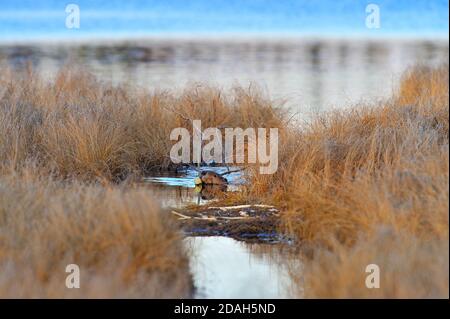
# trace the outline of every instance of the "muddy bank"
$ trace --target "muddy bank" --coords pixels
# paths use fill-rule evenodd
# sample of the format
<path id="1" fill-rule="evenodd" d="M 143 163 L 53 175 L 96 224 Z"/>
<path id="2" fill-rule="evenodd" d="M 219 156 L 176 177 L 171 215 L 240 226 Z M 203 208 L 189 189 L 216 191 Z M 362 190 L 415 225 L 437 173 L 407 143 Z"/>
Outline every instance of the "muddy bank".
<path id="1" fill-rule="evenodd" d="M 243 241 L 250 242 L 254 242 L 277 243 L 289 240 L 277 232 L 279 224 L 279 210 L 273 206 L 265 205 L 248 205 L 226 206 L 212 206 L 207 206 L 188 208 L 181 210 L 171 210 L 172 215 L 176 218 L 187 236 L 224 236 Z"/>

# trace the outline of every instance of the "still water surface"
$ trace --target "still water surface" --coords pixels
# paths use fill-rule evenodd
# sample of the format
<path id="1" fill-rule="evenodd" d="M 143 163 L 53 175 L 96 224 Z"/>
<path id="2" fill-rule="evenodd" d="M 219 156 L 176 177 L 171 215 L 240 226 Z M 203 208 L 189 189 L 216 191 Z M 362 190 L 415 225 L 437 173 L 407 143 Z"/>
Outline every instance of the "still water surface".
<path id="1" fill-rule="evenodd" d="M 117 42 L 102 41 L 66 44 L 51 42 L 44 45 L 0 45 L 0 65 L 12 65 L 19 68 L 31 61 L 36 69 L 48 77 L 53 77 L 62 64 L 82 65 L 106 82 L 121 83 L 151 91 L 166 90 L 177 92 L 187 87 L 201 84 L 220 87 L 227 90 L 237 85 L 253 89 L 258 88 L 265 96 L 285 105 L 306 118 L 315 113 L 337 108 L 348 107 L 361 102 L 373 102 L 390 96 L 397 87 L 401 73 L 406 69 L 416 64 L 434 65 L 448 61 L 448 40 L 392 39 L 346 39 L 304 38 L 282 39 L 235 39 L 221 38 L 204 40 L 194 38 L 174 40 L 152 39 Z"/>
<path id="2" fill-rule="evenodd" d="M 196 289 L 195 298 L 289 298 L 290 280 L 287 268 L 281 263 L 275 260 L 279 253 L 276 246 L 264 244 L 248 244 L 224 237 L 189 237 L 184 240 L 188 248 L 192 250 L 192 256 L 190 260 L 190 265 Z M 252 251 L 252 247 L 258 246 L 258 251 Z"/>

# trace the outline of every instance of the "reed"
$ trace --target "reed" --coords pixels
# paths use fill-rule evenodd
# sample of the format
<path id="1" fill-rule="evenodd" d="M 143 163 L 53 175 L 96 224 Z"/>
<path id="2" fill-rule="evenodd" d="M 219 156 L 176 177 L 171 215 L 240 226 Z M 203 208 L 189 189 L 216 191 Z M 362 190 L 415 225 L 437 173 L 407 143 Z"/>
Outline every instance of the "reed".
<path id="1" fill-rule="evenodd" d="M 166 168 L 171 166 L 169 151 L 174 142 L 169 139 L 171 130 L 177 127 L 185 127 L 192 133 L 192 120 L 201 120 L 204 127 L 282 127 L 285 111 L 280 107 L 276 107 L 256 89 L 235 88 L 228 95 L 218 89 L 205 86 L 195 86 L 178 93 L 164 92 L 156 92 L 150 93 L 142 89 L 109 85 L 98 81 L 89 73 L 83 69 L 63 68 L 53 81 L 44 81 L 30 69 L 25 72 L 13 72 L 8 69 L 2 70 L 0 78 L 0 152 L 1 163 L 18 167 L 26 161 L 31 159 L 64 178 L 78 178 L 82 180 L 90 180 L 101 179 L 117 181 L 133 174 L 142 174 L 154 168 Z"/>
<path id="2" fill-rule="evenodd" d="M 53 81 L 44 81 L 30 69 L 21 74 L 7 69 L 0 72 L 0 267 L 5 270 L 0 277 L 0 294 L 7 296 L 79 296 L 61 288 L 62 264 L 74 261 L 80 263 L 92 278 L 82 296 L 187 296 L 189 289 L 186 261 L 176 228 L 160 213 L 144 190 L 112 183 L 134 175 L 141 175 L 152 169 L 170 167 L 169 150 L 173 142 L 168 139 L 172 128 L 184 127 L 192 131 L 192 119 L 201 120 L 204 127 L 276 127 L 280 128 L 279 167 L 275 175 L 260 175 L 254 166 L 246 169 L 248 184 L 240 193 L 231 194 L 224 200 L 230 203 L 261 202 L 276 204 L 282 209 L 280 230 L 295 238 L 300 250 L 294 265 L 301 259 L 301 271 L 293 266 L 294 294 L 309 297 L 448 297 L 449 120 L 448 65 L 435 68 L 419 66 L 405 72 L 396 95 L 375 105 L 357 105 L 353 108 L 319 115 L 305 125 L 290 121 L 286 111 L 255 90 L 238 88 L 226 93 L 207 86 L 190 87 L 181 92 L 148 92 L 138 89 L 101 83 L 87 72 L 64 68 Z M 367 289 L 364 284 L 365 266 L 372 263 L 378 264 L 381 271 L 381 289 Z M 19 274 L 28 280 L 29 285 L 20 285 L 15 281 Z M 134 287 L 132 292 L 122 287 Z"/>
<path id="3" fill-rule="evenodd" d="M 309 126 L 292 130 L 280 148 L 281 166 L 276 175 L 271 177 L 254 175 L 248 191 L 251 196 L 265 199 L 285 206 L 282 229 L 294 236 L 306 255 L 305 267 L 307 275 L 297 279 L 306 284 L 297 293 L 309 297 L 448 297 L 449 155 L 449 126 L 448 65 L 437 68 L 416 67 L 405 73 L 397 94 L 390 99 L 377 105 L 358 105 L 350 110 L 332 112 L 316 118 Z M 381 289 L 367 289 L 364 284 L 365 266 L 374 262 L 381 267 L 382 280 Z"/>
<path id="4" fill-rule="evenodd" d="M 167 215 L 162 213 L 145 189 L 115 186 L 105 186 L 75 182 L 68 183 L 37 175 L 34 167 L 29 167 L 18 173 L 0 176 L 0 297 L 7 298 L 167 298 L 191 297 L 192 285 L 188 265 L 187 252 L 182 245 L 180 232 Z M 68 275 L 65 271 L 68 264 L 77 264 L 80 268 L 80 289 L 68 289 L 65 283 Z"/>

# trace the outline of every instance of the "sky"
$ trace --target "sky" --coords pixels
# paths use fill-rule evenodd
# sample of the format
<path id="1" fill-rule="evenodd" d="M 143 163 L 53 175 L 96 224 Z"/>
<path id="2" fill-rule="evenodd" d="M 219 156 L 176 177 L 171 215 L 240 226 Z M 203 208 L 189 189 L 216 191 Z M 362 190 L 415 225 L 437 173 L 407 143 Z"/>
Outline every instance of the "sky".
<path id="1" fill-rule="evenodd" d="M 448 37 L 449 20 L 448 1 L 437 0 L 433 1 L 418 0 L 414 1 L 396 0 L 363 1 L 353 0 L 315 0 L 244 0 L 195 0 L 107 1 L 94 0 L 62 1 L 49 0 L 35 1 L 0 0 L 0 39 L 12 40 L 17 39 L 98 37 L 115 37 L 183 35 L 226 34 L 292 35 L 383 36 L 391 35 L 436 37 Z M 366 12 L 367 4 L 375 4 L 379 11 L 379 28 L 369 27 L 366 22 L 373 11 Z M 79 28 L 72 22 L 66 23 L 74 11 L 66 13 L 66 6 L 70 3 L 75 4 L 79 10 Z"/>

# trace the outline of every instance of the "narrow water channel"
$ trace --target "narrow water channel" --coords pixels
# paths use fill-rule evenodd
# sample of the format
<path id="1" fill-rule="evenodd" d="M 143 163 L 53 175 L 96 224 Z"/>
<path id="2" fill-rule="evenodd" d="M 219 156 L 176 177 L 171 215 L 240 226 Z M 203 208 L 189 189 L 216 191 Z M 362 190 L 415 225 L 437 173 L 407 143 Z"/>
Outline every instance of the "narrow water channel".
<path id="1" fill-rule="evenodd" d="M 186 237 L 184 241 L 186 249 L 190 258 L 190 270 L 192 274 L 195 288 L 194 298 L 288 298 L 290 278 L 284 264 L 276 261 L 280 257 L 277 245 L 283 244 L 248 243 L 230 238 L 216 236 L 198 237 Z M 205 197 L 195 189 L 194 179 L 199 173 L 191 168 L 176 174 L 165 172 L 146 177 L 144 181 L 144 186 L 149 188 L 156 199 L 158 199 L 163 207 L 181 208 L 188 204 L 195 204 L 202 205 L 213 199 Z M 229 182 L 229 191 L 238 191 L 239 186 L 243 181 L 240 173 L 233 173 L 226 176 Z M 206 169 L 222 173 L 227 169 L 220 166 Z"/>
<path id="2" fill-rule="evenodd" d="M 277 254 L 274 245 L 264 244 L 249 244 L 229 238 L 212 236 L 213 237 L 189 237 L 185 239 L 185 244 L 191 252 L 190 265 L 196 290 L 194 298 L 289 298 L 289 275 L 285 267 L 266 256 L 271 253 Z M 253 251 L 251 246 L 258 246 L 259 250 L 264 250 L 266 254 Z"/>

